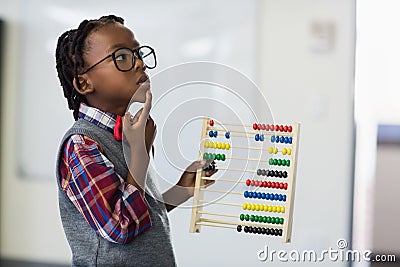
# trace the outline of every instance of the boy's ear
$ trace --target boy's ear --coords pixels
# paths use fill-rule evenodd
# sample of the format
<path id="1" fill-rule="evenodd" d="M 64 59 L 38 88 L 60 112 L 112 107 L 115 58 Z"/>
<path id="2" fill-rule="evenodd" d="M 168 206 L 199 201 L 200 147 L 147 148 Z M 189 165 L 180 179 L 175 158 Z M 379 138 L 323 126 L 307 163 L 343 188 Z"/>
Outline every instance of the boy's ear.
<path id="1" fill-rule="evenodd" d="M 93 85 L 89 79 L 83 75 L 82 76 L 78 76 L 78 81 L 77 81 L 75 77 L 73 80 L 73 85 L 76 91 L 82 95 L 85 95 L 94 92 L 94 88 Z M 80 87 L 80 88 L 78 87 L 78 83 L 79 81 Z"/>

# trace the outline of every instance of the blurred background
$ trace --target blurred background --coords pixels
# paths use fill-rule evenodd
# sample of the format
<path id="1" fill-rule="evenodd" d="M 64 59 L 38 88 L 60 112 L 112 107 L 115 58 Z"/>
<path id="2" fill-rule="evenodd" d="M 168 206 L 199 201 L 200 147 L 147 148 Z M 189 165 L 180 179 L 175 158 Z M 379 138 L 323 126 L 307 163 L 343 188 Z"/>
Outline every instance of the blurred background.
<path id="1" fill-rule="evenodd" d="M 0 211 L 0 266 L 64 266 L 70 264 L 71 254 L 59 219 L 56 181 L 54 176 L 55 156 L 60 138 L 73 121 L 57 79 L 54 54 L 58 36 L 68 29 L 76 28 L 81 20 L 108 14 L 115 14 L 124 17 L 127 26 L 133 30 L 141 43 L 150 44 L 156 49 L 159 63 L 158 71 L 180 63 L 195 61 L 211 61 L 230 66 L 248 77 L 257 85 L 266 98 L 277 122 L 302 122 L 299 155 L 292 244 L 282 244 L 279 239 L 239 235 L 228 230 L 206 228 L 198 235 L 189 234 L 190 210 L 177 209 L 170 213 L 173 243 L 179 266 L 262 266 L 268 264 L 275 266 L 291 263 L 259 262 L 256 253 L 267 245 L 272 250 L 323 250 L 336 247 L 339 239 L 346 239 L 350 249 L 369 250 L 377 254 L 396 255 L 398 261 L 390 266 L 399 266 L 400 252 L 400 207 L 400 195 L 397 191 L 400 186 L 400 74 L 400 38 L 398 33 L 400 3 L 395 0 L 314 0 L 182 1 L 103 1 L 0 0 L 0 106 L 1 110 Z M 369 262 L 324 261 L 322 266 L 371 266 Z M 292 264 L 309 267 L 309 262 Z M 373 262 L 372 266 L 391 265 Z"/>

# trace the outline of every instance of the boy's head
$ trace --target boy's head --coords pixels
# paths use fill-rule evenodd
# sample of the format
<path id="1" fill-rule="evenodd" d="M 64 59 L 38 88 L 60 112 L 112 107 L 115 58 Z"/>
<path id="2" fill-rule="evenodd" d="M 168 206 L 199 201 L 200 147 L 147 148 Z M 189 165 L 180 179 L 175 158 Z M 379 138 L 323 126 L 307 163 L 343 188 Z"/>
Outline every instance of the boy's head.
<path id="1" fill-rule="evenodd" d="M 120 115 L 124 114 L 133 96 L 135 101 L 144 102 L 145 98 L 145 93 L 149 88 L 148 77 L 145 72 L 146 68 L 155 68 L 155 52 L 149 47 L 145 46 L 141 48 L 132 31 L 125 27 L 123 18 L 110 15 L 93 20 L 86 20 L 80 23 L 78 28 L 66 32 L 59 37 L 56 52 L 56 65 L 58 76 L 70 109 L 73 110 L 75 121 L 78 116 L 80 103 L 82 102 L 105 111 Z M 146 59 L 146 65 L 142 61 Z"/>

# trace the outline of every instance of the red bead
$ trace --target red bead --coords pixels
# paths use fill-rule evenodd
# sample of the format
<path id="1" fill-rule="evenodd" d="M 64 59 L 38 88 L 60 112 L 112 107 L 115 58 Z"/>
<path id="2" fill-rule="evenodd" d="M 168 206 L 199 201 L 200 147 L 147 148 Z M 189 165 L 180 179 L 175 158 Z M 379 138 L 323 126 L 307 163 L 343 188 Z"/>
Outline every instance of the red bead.
<path id="1" fill-rule="evenodd" d="M 212 120 L 210 120 L 209 123 L 210 126 L 214 126 L 214 121 Z"/>
<path id="2" fill-rule="evenodd" d="M 284 183 L 283 187 L 286 191 L 288 187 L 288 184 L 286 183 Z"/>
<path id="3" fill-rule="evenodd" d="M 267 187 L 270 188 L 271 186 L 271 182 L 267 182 Z"/>
<path id="4" fill-rule="evenodd" d="M 257 180 L 255 180 L 255 186 L 259 187 L 257 186 L 259 186 L 259 181 Z"/>
<path id="5" fill-rule="evenodd" d="M 279 183 L 279 188 L 282 189 L 284 188 L 282 187 L 284 187 L 282 182 Z"/>
<path id="6" fill-rule="evenodd" d="M 272 123 L 270 126 L 270 130 L 273 131 L 274 129 L 274 125 Z"/>
<path id="7" fill-rule="evenodd" d="M 267 187 L 267 182 L 265 181 L 262 182 L 262 187 L 265 187 L 263 188 Z"/>
<path id="8" fill-rule="evenodd" d="M 284 132 L 287 132 L 288 128 L 289 127 L 285 125 L 283 128 Z"/>
<path id="9" fill-rule="evenodd" d="M 253 129 L 256 130 L 257 130 L 257 124 L 255 122 L 253 125 Z"/>
<path id="10" fill-rule="evenodd" d="M 271 183 L 271 188 L 275 188 L 276 187 L 276 183 L 274 182 Z"/>
<path id="11" fill-rule="evenodd" d="M 265 124 L 261 124 L 261 130 L 265 130 L 266 126 Z"/>
<path id="12" fill-rule="evenodd" d="M 292 132 L 292 126 L 288 126 L 288 132 Z"/>
<path id="13" fill-rule="evenodd" d="M 275 125 L 275 131 L 278 131 L 279 129 L 279 125 Z"/>
<path id="14" fill-rule="evenodd" d="M 250 185 L 253 186 L 254 186 L 254 182 L 255 184 L 254 180 L 251 180 Z"/>
<path id="15" fill-rule="evenodd" d="M 250 179 L 247 179 L 246 181 L 246 185 L 249 186 L 250 186 Z"/>
<path id="16" fill-rule="evenodd" d="M 258 130 L 261 130 L 261 124 L 258 124 L 257 127 Z"/>
<path id="17" fill-rule="evenodd" d="M 279 128 L 279 129 L 282 133 L 283 129 L 283 125 L 280 125 Z"/>
<path id="18" fill-rule="evenodd" d="M 269 129 L 269 125 L 267 124 L 266 123 L 265 127 L 268 132 Z"/>

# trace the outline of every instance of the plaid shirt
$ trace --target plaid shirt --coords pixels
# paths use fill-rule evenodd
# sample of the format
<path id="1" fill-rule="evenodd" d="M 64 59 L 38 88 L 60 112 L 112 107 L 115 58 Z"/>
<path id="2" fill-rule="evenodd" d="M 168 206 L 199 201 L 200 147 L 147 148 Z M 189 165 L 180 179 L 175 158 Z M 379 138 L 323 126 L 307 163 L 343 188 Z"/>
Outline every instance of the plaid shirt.
<path id="1" fill-rule="evenodd" d="M 136 187 L 124 181 L 114 170 L 113 164 L 106 158 L 102 152 L 102 148 L 93 140 L 86 136 L 77 134 L 70 137 L 65 143 L 63 153 L 61 168 L 61 184 L 64 191 L 72 202 L 90 225 L 98 234 L 110 242 L 119 243 L 126 243 L 132 240 L 137 235 L 150 229 L 152 225 L 147 206 L 142 196 Z M 96 125 L 113 133 L 116 116 L 110 113 L 106 113 L 81 103 L 79 113 L 79 117 L 89 121 Z"/>

